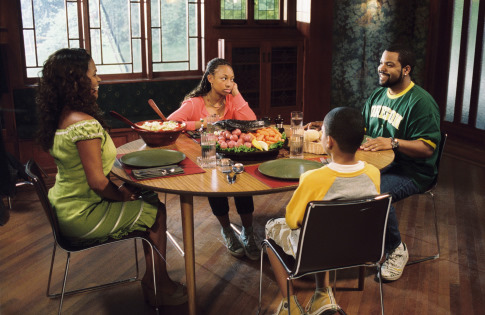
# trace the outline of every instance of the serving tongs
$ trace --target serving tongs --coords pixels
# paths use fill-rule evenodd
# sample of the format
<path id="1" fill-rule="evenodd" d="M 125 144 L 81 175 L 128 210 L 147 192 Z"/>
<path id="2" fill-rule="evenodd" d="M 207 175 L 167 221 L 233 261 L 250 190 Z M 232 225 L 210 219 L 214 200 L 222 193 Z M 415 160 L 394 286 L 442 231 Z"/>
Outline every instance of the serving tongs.
<path id="1" fill-rule="evenodd" d="M 122 115 L 118 113 L 115 111 L 111 111 L 109 112 L 111 116 L 117 119 L 134 128 L 140 130 L 146 130 L 135 124 L 128 119 Z"/>
<path id="2" fill-rule="evenodd" d="M 152 99 L 149 99 L 148 102 L 150 106 L 158 115 L 163 121 L 167 121 L 167 119 L 163 114 L 159 108 L 156 104 Z"/>

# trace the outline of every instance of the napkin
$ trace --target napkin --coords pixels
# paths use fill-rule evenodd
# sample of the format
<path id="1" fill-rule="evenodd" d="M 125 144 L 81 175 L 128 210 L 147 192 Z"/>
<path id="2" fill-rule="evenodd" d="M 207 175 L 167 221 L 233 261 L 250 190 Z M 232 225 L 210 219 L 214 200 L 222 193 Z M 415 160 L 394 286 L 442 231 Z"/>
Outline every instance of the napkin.
<path id="1" fill-rule="evenodd" d="M 184 171 L 180 166 L 176 165 L 168 165 L 168 166 L 148 168 L 142 169 L 133 169 L 132 172 L 133 176 L 138 180 L 151 178 L 160 177 L 184 173 Z"/>

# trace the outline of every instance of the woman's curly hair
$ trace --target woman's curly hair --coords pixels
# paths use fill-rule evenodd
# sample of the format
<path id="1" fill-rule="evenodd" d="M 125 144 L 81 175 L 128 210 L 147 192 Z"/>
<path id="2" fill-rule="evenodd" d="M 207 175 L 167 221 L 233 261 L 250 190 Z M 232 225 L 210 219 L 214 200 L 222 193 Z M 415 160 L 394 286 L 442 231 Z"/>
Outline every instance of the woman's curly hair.
<path id="1" fill-rule="evenodd" d="M 215 58 L 208 62 L 206 70 L 201 80 L 196 88 L 190 92 L 185 96 L 184 100 L 195 97 L 204 96 L 211 90 L 211 84 L 208 80 L 208 75 L 214 75 L 216 69 L 220 66 L 226 65 L 232 68 L 230 63 L 224 59 L 220 58 Z"/>
<path id="2" fill-rule="evenodd" d="M 57 51 L 48 57 L 44 65 L 38 87 L 36 99 L 39 121 L 39 126 L 37 139 L 43 149 L 47 151 L 52 147 L 55 133 L 58 128 L 59 121 L 62 111 L 65 109 L 82 112 L 90 115 L 100 122 L 103 127 L 107 127 L 105 122 L 102 116 L 103 114 L 96 102 L 96 98 L 92 93 L 91 81 L 87 74 L 89 64 L 91 57 L 86 50 L 78 48 L 65 48 Z"/>

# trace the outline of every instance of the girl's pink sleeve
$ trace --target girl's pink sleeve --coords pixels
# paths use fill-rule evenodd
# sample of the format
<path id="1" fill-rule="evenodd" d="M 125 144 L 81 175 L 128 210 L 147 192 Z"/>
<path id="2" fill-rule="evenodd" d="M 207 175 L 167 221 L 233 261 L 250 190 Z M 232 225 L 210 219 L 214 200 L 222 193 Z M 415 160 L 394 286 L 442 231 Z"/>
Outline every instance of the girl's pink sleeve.
<path id="1" fill-rule="evenodd" d="M 256 120 L 256 116 L 252 109 L 248 106 L 250 105 L 244 100 L 240 92 L 239 94 L 232 99 L 234 108 L 234 119 L 243 120 Z"/>
<path id="2" fill-rule="evenodd" d="M 195 122 L 201 118 L 197 116 L 197 112 L 196 107 L 192 99 L 186 99 L 182 104 L 180 108 L 175 111 L 166 118 L 169 120 L 173 120 L 183 122 L 185 122 L 187 130 L 195 130 Z"/>

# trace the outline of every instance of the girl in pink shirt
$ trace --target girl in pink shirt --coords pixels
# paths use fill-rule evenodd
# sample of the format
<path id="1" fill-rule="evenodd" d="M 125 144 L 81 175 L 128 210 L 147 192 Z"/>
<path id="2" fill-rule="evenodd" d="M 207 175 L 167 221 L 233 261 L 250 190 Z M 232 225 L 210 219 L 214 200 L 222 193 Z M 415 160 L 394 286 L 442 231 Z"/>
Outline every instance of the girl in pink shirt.
<path id="1" fill-rule="evenodd" d="M 167 119 L 186 122 L 187 130 L 196 130 L 204 127 L 202 120 L 211 115 L 216 115 L 222 120 L 228 119 L 247 120 L 256 120 L 256 116 L 240 93 L 237 85 L 234 81 L 234 73 L 230 64 L 225 59 L 215 58 L 208 63 L 207 68 L 198 86 L 186 96 L 180 108 L 171 114 Z M 236 235 L 230 225 L 229 216 L 229 206 L 227 197 L 208 197 L 211 208 L 221 225 L 221 233 L 229 252 L 236 257 L 246 256 L 253 260 L 259 259 L 260 251 L 255 239 L 252 226 L 254 206 L 252 196 L 240 196 L 234 197 L 237 210 L 243 226 L 240 238 Z"/>

